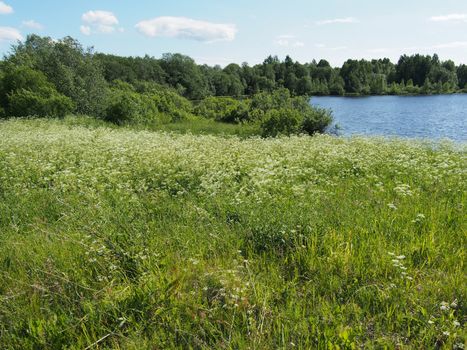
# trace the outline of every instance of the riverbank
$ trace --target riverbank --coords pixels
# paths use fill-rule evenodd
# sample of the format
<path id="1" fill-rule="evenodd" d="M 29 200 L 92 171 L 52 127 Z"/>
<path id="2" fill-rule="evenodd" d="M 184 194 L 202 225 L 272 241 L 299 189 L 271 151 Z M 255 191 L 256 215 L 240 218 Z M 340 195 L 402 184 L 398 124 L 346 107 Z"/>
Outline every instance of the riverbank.
<path id="1" fill-rule="evenodd" d="M 465 344 L 466 286 L 464 267 L 467 226 L 463 218 L 466 204 L 465 149 L 455 149 L 446 144 L 372 138 L 338 138 L 323 135 L 268 139 L 140 131 L 114 127 L 72 125 L 56 120 L 15 120 L 0 122 L 0 347 L 12 349 L 37 348 L 82 348 L 91 347 L 136 349 L 153 348 L 347 348 L 362 347 L 451 348 Z"/>

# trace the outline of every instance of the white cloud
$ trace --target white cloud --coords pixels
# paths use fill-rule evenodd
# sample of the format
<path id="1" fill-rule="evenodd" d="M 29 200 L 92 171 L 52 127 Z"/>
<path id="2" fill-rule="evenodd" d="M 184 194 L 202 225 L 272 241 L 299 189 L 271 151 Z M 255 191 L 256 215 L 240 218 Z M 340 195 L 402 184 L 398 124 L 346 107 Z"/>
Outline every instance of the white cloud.
<path id="1" fill-rule="evenodd" d="M 12 7 L 8 5 L 2 1 L 0 1 L 0 14 L 10 14 L 14 12 Z"/>
<path id="2" fill-rule="evenodd" d="M 10 41 L 23 40 L 23 38 L 20 32 L 16 28 L 8 27 L 0 27 L 0 42 L 6 41 Z"/>
<path id="3" fill-rule="evenodd" d="M 347 17 L 345 18 L 340 18 L 332 19 L 317 21 L 316 24 L 320 26 L 322 25 L 337 24 L 353 24 L 361 22 L 357 19 L 353 17 Z"/>
<path id="4" fill-rule="evenodd" d="M 81 25 L 80 28 L 81 33 L 88 36 L 91 34 L 91 28 L 89 26 Z"/>
<path id="5" fill-rule="evenodd" d="M 96 27 L 98 32 L 107 34 L 111 33 L 116 29 L 112 26 L 106 25 L 99 25 Z"/>
<path id="6" fill-rule="evenodd" d="M 108 34 L 114 32 L 119 22 L 116 16 L 112 12 L 106 11 L 102 11 L 99 10 L 95 11 L 88 11 L 82 15 L 82 20 L 84 23 L 80 28 L 81 32 L 85 35 L 89 35 L 93 33 L 101 33 Z"/>
<path id="7" fill-rule="evenodd" d="M 446 15 L 438 16 L 433 16 L 429 18 L 430 21 L 435 22 L 467 22 L 467 14 L 450 14 Z"/>
<path id="8" fill-rule="evenodd" d="M 44 27 L 43 25 L 33 20 L 26 20 L 28 21 L 23 21 L 22 24 L 25 27 L 38 30 L 42 30 Z"/>
<path id="9" fill-rule="evenodd" d="M 115 15 L 111 12 L 107 11 L 88 11 L 82 15 L 82 20 L 87 23 L 91 24 L 112 26 L 118 24 L 119 22 Z"/>
<path id="10" fill-rule="evenodd" d="M 280 46 L 287 47 L 303 47 L 306 45 L 301 41 L 297 40 L 296 36 L 290 35 L 281 35 L 277 37 L 276 38 L 275 43 Z"/>
<path id="11" fill-rule="evenodd" d="M 232 24 L 219 24 L 182 17 L 158 17 L 153 19 L 141 21 L 134 26 L 143 34 L 150 37 L 164 37 L 188 39 L 205 42 L 228 41 L 234 40 L 237 32 L 236 26 Z"/>
<path id="12" fill-rule="evenodd" d="M 452 42 L 440 44 L 433 46 L 434 49 L 442 49 L 459 48 L 463 48 L 467 47 L 467 42 L 465 41 L 455 41 L 457 42 Z"/>
<path id="13" fill-rule="evenodd" d="M 315 43 L 315 47 L 321 49 L 329 50 L 332 51 L 336 51 L 348 49 L 348 47 L 347 46 L 343 46 L 329 47 L 324 44 L 320 43 L 316 44 Z"/>

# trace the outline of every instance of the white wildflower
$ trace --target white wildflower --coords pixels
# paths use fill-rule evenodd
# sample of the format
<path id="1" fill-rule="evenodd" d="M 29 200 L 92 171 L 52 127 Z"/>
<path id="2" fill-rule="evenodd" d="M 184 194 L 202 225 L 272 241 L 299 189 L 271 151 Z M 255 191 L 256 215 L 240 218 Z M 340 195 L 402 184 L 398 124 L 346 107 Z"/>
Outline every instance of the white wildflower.
<path id="1" fill-rule="evenodd" d="M 443 301 L 444 302 L 441 302 L 440 306 L 440 310 L 443 311 L 447 311 L 451 308 L 450 307 L 448 303 Z"/>

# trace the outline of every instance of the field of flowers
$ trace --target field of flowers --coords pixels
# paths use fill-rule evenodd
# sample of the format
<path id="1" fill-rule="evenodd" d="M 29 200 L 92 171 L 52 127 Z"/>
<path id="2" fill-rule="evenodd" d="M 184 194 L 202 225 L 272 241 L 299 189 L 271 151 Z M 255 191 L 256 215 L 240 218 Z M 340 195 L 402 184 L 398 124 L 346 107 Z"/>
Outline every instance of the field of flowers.
<path id="1" fill-rule="evenodd" d="M 326 136 L 267 139 L 229 136 L 185 135 L 114 128 L 74 126 L 51 120 L 15 120 L 0 122 L 0 349 L 161 349 L 184 348 L 205 349 L 259 349 L 448 348 L 463 349 L 466 341 L 467 277 L 465 266 L 467 239 L 466 204 L 467 166 L 465 145 L 370 138 L 339 138 Z"/>

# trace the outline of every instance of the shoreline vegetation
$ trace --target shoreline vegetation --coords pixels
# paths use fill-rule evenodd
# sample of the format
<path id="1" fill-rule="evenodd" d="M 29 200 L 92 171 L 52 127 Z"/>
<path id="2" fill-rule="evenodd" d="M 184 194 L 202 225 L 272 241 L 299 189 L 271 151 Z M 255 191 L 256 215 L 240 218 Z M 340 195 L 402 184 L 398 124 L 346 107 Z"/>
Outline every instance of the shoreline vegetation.
<path id="1" fill-rule="evenodd" d="M 207 125 L 206 118 L 220 123 L 219 128 L 229 128 L 220 124 L 233 124 L 264 136 L 323 133 L 332 124 L 332 112 L 313 107 L 308 102 L 309 96 L 338 96 L 405 95 L 457 93 L 465 91 L 467 80 L 467 65 L 456 66 L 452 61 L 441 61 L 437 56 L 405 55 L 395 64 L 388 59 L 372 60 L 348 60 L 339 68 L 334 68 L 325 60 L 302 64 L 293 60 L 288 56 L 282 61 L 272 55 L 256 66 L 229 64 L 224 68 L 197 64 L 190 57 L 179 54 L 164 54 L 161 59 L 150 57 L 122 57 L 97 53 L 85 48 L 75 39 L 68 37 L 58 40 L 30 34 L 24 42 L 18 42 L 0 63 L 0 118 L 33 116 L 38 117 L 63 117 L 68 114 L 87 115 L 121 125 L 141 125 L 152 129 L 154 125 L 177 128 L 169 124 L 192 124 L 194 129 Z"/>

